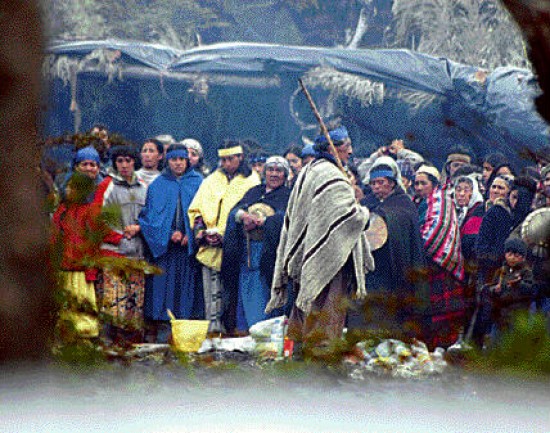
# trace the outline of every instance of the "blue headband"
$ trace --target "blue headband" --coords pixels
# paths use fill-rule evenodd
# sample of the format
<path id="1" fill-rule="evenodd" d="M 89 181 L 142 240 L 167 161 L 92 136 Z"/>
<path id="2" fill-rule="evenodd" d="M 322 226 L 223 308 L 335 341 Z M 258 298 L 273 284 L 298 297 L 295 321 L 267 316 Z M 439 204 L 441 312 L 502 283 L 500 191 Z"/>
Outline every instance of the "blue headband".
<path id="1" fill-rule="evenodd" d="M 341 126 L 329 132 L 329 135 L 332 141 L 342 141 L 350 137 L 349 136 L 347 129 L 343 126 Z M 325 136 L 324 135 L 320 135 L 315 138 L 315 143 L 318 144 L 322 144 L 327 142 L 327 140 Z"/>
<path id="2" fill-rule="evenodd" d="M 251 156 L 249 162 L 252 164 L 258 163 L 262 162 L 265 163 L 267 159 L 267 157 L 263 155 L 253 155 L 255 156 Z"/>
<path id="3" fill-rule="evenodd" d="M 100 164 L 100 158 L 98 153 L 96 149 L 92 146 L 87 146 L 77 151 L 74 158 L 74 165 L 78 164 L 83 161 L 88 160 L 94 161 L 98 164 Z"/>
<path id="4" fill-rule="evenodd" d="M 180 157 L 186 159 L 188 159 L 188 154 L 187 150 L 183 149 L 175 149 L 177 150 L 172 150 L 168 152 L 167 151 L 166 157 L 167 161 L 169 159 Z"/>
<path id="5" fill-rule="evenodd" d="M 378 178 L 383 177 L 389 178 L 395 181 L 395 174 L 390 170 L 376 170 L 376 169 L 369 174 L 369 178 L 370 180 Z"/>

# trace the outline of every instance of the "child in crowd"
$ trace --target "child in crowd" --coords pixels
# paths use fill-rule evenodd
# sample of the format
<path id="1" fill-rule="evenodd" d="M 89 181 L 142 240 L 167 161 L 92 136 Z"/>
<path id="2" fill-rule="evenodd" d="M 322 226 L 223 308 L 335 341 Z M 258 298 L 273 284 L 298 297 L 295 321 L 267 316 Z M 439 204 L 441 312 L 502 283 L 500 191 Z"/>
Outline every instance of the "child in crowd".
<path id="1" fill-rule="evenodd" d="M 485 323 L 485 330 L 489 330 L 489 316 L 496 327 L 497 335 L 509 329 L 513 321 L 514 315 L 521 310 L 527 311 L 535 297 L 536 287 L 533 283 L 533 277 L 532 270 L 526 260 L 527 248 L 524 242 L 518 238 L 510 238 L 505 243 L 505 262 L 497 273 L 493 284 L 484 286 L 481 293 L 481 310 L 486 313 L 479 318 Z"/>

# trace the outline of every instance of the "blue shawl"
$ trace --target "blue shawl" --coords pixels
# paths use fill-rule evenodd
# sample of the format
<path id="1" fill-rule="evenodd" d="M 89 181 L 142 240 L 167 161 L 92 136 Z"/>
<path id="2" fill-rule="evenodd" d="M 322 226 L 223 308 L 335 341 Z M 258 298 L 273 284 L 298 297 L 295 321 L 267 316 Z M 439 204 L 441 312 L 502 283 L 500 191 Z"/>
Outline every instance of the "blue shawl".
<path id="1" fill-rule="evenodd" d="M 202 176 L 192 169 L 185 172 L 179 179 L 173 175 L 169 169 L 165 169 L 148 187 L 145 205 L 140 213 L 139 220 L 141 231 L 154 258 L 158 258 L 167 252 L 172 232 L 172 224 L 174 220 L 179 196 L 181 201 L 182 215 L 185 227 L 185 233 L 189 238 L 188 246 L 190 256 L 194 251 L 193 235 L 188 218 L 188 208 L 198 189 L 203 180 Z"/>

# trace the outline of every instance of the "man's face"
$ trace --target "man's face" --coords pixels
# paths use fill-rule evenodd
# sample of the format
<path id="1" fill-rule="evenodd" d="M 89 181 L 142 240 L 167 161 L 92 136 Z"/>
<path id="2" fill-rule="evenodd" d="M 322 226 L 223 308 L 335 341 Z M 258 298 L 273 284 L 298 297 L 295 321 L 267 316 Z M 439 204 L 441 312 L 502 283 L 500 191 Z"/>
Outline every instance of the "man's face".
<path id="1" fill-rule="evenodd" d="M 99 164 L 96 162 L 92 160 L 84 160 L 80 162 L 76 165 L 76 170 L 82 173 L 90 178 L 94 180 L 96 179 L 99 173 Z"/>
<path id="2" fill-rule="evenodd" d="M 395 184 L 394 182 L 385 177 L 381 177 L 372 179 L 369 183 L 374 194 L 379 200 L 383 200 L 387 198 L 392 192 L 394 188 Z"/>
<path id="3" fill-rule="evenodd" d="M 220 160 L 221 166 L 224 170 L 224 171 L 230 175 L 232 175 L 236 172 L 240 165 L 241 161 L 243 157 L 242 153 L 237 155 L 231 155 L 223 157 L 220 157 Z"/>
<path id="4" fill-rule="evenodd" d="M 151 142 L 147 142 L 142 146 L 141 153 L 141 161 L 143 166 L 147 169 L 156 169 L 158 166 L 164 154 L 159 153 L 157 146 Z"/>
<path id="5" fill-rule="evenodd" d="M 135 164 L 135 160 L 129 156 L 125 156 L 121 155 L 116 158 L 115 162 L 116 166 L 116 170 L 123 179 L 130 180 L 132 177 L 134 172 Z"/>
<path id="6" fill-rule="evenodd" d="M 272 190 L 282 186 L 286 178 L 285 172 L 283 168 L 275 165 L 271 165 L 266 168 L 266 185 L 268 189 Z"/>
<path id="7" fill-rule="evenodd" d="M 353 149 L 351 144 L 351 140 L 347 140 L 342 144 L 336 147 L 337 153 L 340 160 L 341 160 L 342 164 L 346 165 L 348 162 L 353 152 Z"/>
<path id="8" fill-rule="evenodd" d="M 449 163 L 449 173 L 450 177 L 453 177 L 455 172 L 461 167 L 462 167 L 468 164 L 467 163 L 463 161 L 453 161 Z"/>
<path id="9" fill-rule="evenodd" d="M 185 172 L 187 168 L 187 163 L 188 165 L 187 159 L 180 157 L 176 157 L 174 158 L 170 158 L 168 161 L 168 165 L 170 169 L 174 176 L 178 177 L 183 175 Z"/>

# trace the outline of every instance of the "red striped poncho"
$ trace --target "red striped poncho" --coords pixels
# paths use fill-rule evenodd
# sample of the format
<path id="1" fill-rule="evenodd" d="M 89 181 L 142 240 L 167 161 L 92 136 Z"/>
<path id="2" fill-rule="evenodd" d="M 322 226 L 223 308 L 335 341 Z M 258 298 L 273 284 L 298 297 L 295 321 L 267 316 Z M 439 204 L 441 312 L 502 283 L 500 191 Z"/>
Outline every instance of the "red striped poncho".
<path id="1" fill-rule="evenodd" d="M 436 187 L 432 193 L 426 200 L 427 208 L 424 220 L 421 224 L 421 233 L 424 243 L 424 248 L 427 254 L 433 261 L 446 270 L 461 282 L 464 278 L 464 261 L 461 251 L 461 247 L 459 227 L 454 204 L 450 196 L 447 194 L 446 187 Z"/>

